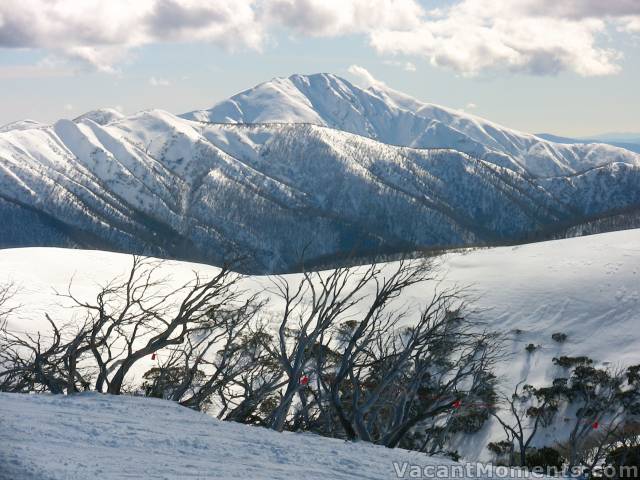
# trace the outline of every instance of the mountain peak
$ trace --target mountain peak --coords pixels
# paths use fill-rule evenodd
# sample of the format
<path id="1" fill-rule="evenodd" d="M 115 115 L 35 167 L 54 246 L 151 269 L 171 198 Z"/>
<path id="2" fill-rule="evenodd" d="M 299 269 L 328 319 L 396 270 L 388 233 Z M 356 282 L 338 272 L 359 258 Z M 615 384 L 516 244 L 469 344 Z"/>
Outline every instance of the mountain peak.
<path id="1" fill-rule="evenodd" d="M 99 108 L 101 109 L 92 110 L 81 115 L 72 120 L 77 123 L 86 120 L 90 120 L 100 125 L 105 125 L 126 118 L 123 114 L 117 110 L 113 108 Z"/>
<path id="2" fill-rule="evenodd" d="M 14 130 L 25 130 L 35 128 L 40 128 L 46 126 L 46 125 L 34 120 L 30 119 L 24 119 L 22 120 L 16 121 L 0 126 L 0 133 L 9 131 Z"/>
<path id="3" fill-rule="evenodd" d="M 317 73 L 308 75 L 296 74 L 271 80 L 244 91 L 207 109 L 191 112 L 181 116 L 186 119 L 215 123 L 312 123 L 371 138 L 389 144 L 421 148 L 452 148 L 467 154 L 516 171 L 534 176 L 549 176 L 569 174 L 608 162 L 612 159 L 640 165 L 640 157 L 629 151 L 614 147 L 569 145 L 550 142 L 532 135 L 508 128 L 468 113 L 420 101 L 381 83 L 362 88 L 336 75 L 329 73 Z M 597 155 L 590 154 L 595 149 L 599 150 Z"/>
<path id="4" fill-rule="evenodd" d="M 292 81 L 305 81 L 309 82 L 318 81 L 337 82 L 335 81 L 351 84 L 348 80 L 335 74 L 326 72 L 317 72 L 319 73 L 305 74 L 293 74 L 286 78 Z"/>

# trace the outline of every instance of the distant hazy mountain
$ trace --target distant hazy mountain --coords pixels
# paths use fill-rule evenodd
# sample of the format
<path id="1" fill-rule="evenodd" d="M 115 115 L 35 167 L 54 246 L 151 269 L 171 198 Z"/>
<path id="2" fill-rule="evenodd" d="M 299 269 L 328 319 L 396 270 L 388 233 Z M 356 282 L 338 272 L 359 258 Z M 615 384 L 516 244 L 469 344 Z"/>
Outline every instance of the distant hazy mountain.
<path id="1" fill-rule="evenodd" d="M 640 132 L 611 132 L 609 133 L 599 134 L 590 136 L 589 138 L 605 142 L 623 142 L 635 144 L 640 144 Z"/>
<path id="2" fill-rule="evenodd" d="M 34 120 L 28 119 L 18 121 L 13 122 L 0 126 L 0 132 L 7 132 L 13 130 L 20 130 L 36 128 L 46 126 Z"/>
<path id="3" fill-rule="evenodd" d="M 640 138 L 637 139 L 636 143 L 627 143 L 619 141 L 614 141 L 602 139 L 578 139 L 554 135 L 552 134 L 541 133 L 535 135 L 539 137 L 552 142 L 567 144 L 578 144 L 600 142 L 628 150 L 636 153 L 640 153 Z"/>
<path id="4" fill-rule="evenodd" d="M 600 217 L 616 215 L 615 229 L 625 228 L 625 219 L 640 206 L 640 168 L 637 154 L 605 145 L 565 146 L 506 130 L 469 116 L 433 106 L 417 107 L 415 101 L 401 95 L 361 90 L 334 76 L 323 75 L 307 77 L 296 76 L 275 83 L 313 85 L 320 81 L 332 88 L 314 87 L 313 108 L 300 97 L 297 113 L 287 120 L 308 123 L 215 124 L 178 117 L 157 109 L 126 117 L 108 109 L 87 113 L 74 121 L 62 120 L 48 126 L 23 124 L 0 134 L 0 246 L 76 246 L 145 253 L 218 264 L 235 255 L 244 256 L 244 268 L 258 273 L 298 269 L 302 257 L 308 265 L 347 255 L 369 256 L 374 253 L 403 252 L 417 249 L 524 241 L 563 235 L 565 229 L 590 222 L 589 232 L 613 222 L 595 222 Z M 259 111 L 286 112 L 284 107 L 257 94 L 266 84 L 253 90 L 252 99 L 229 100 L 224 108 L 241 103 L 242 121 L 264 121 Z M 420 149 L 389 145 L 392 135 L 406 139 L 460 138 L 454 149 Z M 327 123 L 327 117 L 370 133 L 365 136 L 309 123 Z M 542 177 L 533 176 L 530 169 L 550 172 L 558 170 L 567 174 Z M 428 120 L 407 108 L 440 116 L 440 120 Z M 472 155 L 456 150 L 465 146 L 480 149 Z M 516 156 L 494 150 L 509 144 Z M 205 113 L 186 115 L 195 119 Z M 491 148 L 478 142 L 484 138 Z"/>
<path id="5" fill-rule="evenodd" d="M 277 78 L 236 95 L 208 109 L 183 114 L 184 118 L 209 122 L 262 123 L 266 122 L 309 123 L 325 126 L 369 137 L 385 143 L 420 148 L 452 148 L 473 156 L 527 175 L 548 176 L 576 173 L 591 167 L 612 162 L 640 164 L 639 156 L 626 150 L 602 144 L 570 145 L 550 142 L 530 134 L 519 132 L 466 113 L 423 102 L 384 86 L 378 86 L 362 89 L 334 75 L 317 74 L 308 76 L 294 75 L 288 78 Z"/>

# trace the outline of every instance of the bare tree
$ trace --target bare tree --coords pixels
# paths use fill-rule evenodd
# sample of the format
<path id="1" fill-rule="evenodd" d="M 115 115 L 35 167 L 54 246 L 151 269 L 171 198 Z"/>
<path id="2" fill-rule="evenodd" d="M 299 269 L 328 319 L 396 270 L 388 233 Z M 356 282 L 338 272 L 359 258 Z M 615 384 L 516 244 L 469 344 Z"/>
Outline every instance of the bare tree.
<path id="1" fill-rule="evenodd" d="M 0 328 L 0 390 L 19 393 L 24 392 L 42 392 L 63 393 L 66 383 L 66 376 L 64 372 L 62 358 L 65 348 L 62 343 L 62 337 L 60 331 L 48 316 L 47 319 L 52 328 L 51 334 L 43 336 L 39 333 L 18 333 L 9 329 L 6 320 Z"/>
<path id="2" fill-rule="evenodd" d="M 257 316 L 264 304 L 257 301 L 256 296 L 252 294 L 242 305 L 219 311 L 209 323 L 201 328 L 190 332 L 183 343 L 169 349 L 169 355 L 157 369 L 156 387 L 161 387 L 163 397 L 180 403 L 185 406 L 199 410 L 211 402 L 214 396 L 219 399 L 224 388 L 235 383 L 242 374 L 252 369 L 256 358 L 252 353 L 256 351 L 248 344 L 261 328 Z M 163 374 L 175 377 L 174 382 L 162 377 Z"/>
<path id="3" fill-rule="evenodd" d="M 273 281 L 284 305 L 274 355 L 283 367 L 287 383 L 272 414 L 270 427 L 282 430 L 289 418 L 294 426 L 304 424 L 320 429 L 324 434 L 337 435 L 336 428 L 349 439 L 360 439 L 395 447 L 420 423 L 452 410 L 454 402 L 476 390 L 495 361 L 495 338 L 461 316 L 462 300 L 459 290 L 436 292 L 424 305 L 417 321 L 406 327 L 410 308 L 393 302 L 407 287 L 434 279 L 433 263 L 425 260 L 409 261 L 403 260 L 385 268 L 375 265 L 358 269 L 339 269 L 322 273 L 305 273 L 295 287 L 281 276 Z"/>
<path id="4" fill-rule="evenodd" d="M 208 280 L 194 274 L 194 280 L 174 289 L 160 274 L 158 262 L 135 257 L 127 277 L 105 285 L 91 302 L 78 298 L 70 288 L 62 296 L 85 315 L 79 323 L 60 326 L 49 318 L 51 336 L 4 333 L 4 364 L 10 366 L 5 375 L 14 391 L 46 391 L 65 394 L 87 389 L 118 395 L 125 392 L 132 368 L 145 357 L 157 359 L 156 365 L 144 375 L 144 394 L 169 399 L 198 410 L 208 409 L 222 419 L 267 426 L 275 430 L 304 429 L 332 436 L 373 442 L 396 448 L 415 430 L 447 420 L 447 433 L 455 422 L 459 428 L 464 416 L 453 414 L 459 401 L 485 401 L 494 377 L 490 373 L 496 358 L 496 337 L 465 317 L 462 293 L 456 289 L 440 291 L 412 304 L 396 301 L 407 287 L 436 279 L 431 260 L 404 260 L 388 265 L 337 269 L 325 272 L 305 272 L 294 282 L 284 277 L 273 277 L 270 291 L 281 301 L 281 311 L 272 316 L 265 315 L 261 293 L 250 295 L 238 287 L 239 276 L 225 268 Z M 437 443 L 442 447 L 446 439 L 441 435 Z"/>
<path id="5" fill-rule="evenodd" d="M 483 387 L 495 360 L 495 338 L 479 329 L 461 315 L 459 293 L 454 291 L 435 294 L 423 309 L 418 321 L 408 327 L 400 327 L 400 321 L 404 319 L 404 312 L 388 311 L 384 308 L 365 318 L 353 333 L 346 348 L 342 353 L 339 367 L 331 385 L 333 407 L 337 410 L 348 437 L 375 442 L 393 448 L 415 427 L 440 415 L 453 411 L 462 399 L 473 401 L 475 393 Z"/>
<path id="6" fill-rule="evenodd" d="M 517 459 L 517 466 L 526 466 L 526 455 L 529 448 L 538 431 L 540 426 L 545 426 L 549 424 L 558 408 L 558 397 L 562 389 L 562 385 L 555 385 L 549 388 L 536 390 L 532 385 L 523 385 L 524 381 L 520 381 L 516 386 L 513 393 L 509 396 L 503 396 L 501 404 L 505 407 L 506 415 L 502 414 L 500 410 L 493 411 L 492 415 L 500 424 L 505 432 L 507 439 L 513 446 L 517 445 L 518 454 Z M 513 454 L 509 460 L 513 461 Z"/>
<path id="7" fill-rule="evenodd" d="M 264 323 L 257 328 L 252 329 L 243 339 L 243 364 L 245 368 L 228 384 L 220 392 L 221 409 L 217 417 L 226 420 L 259 425 L 268 427 L 270 418 L 277 407 L 278 399 L 278 393 L 288 382 L 279 362 L 272 354 L 274 338 L 268 326 Z"/>
<path id="8" fill-rule="evenodd" d="M 280 364 L 286 376 L 286 387 L 273 413 L 270 425 L 274 430 L 282 430 L 294 398 L 305 387 L 305 382 L 301 380 L 305 371 L 309 366 L 311 348 L 335 326 L 338 321 L 363 299 L 363 290 L 379 273 L 379 267 L 374 265 L 365 268 L 355 269 L 339 268 L 328 273 L 318 272 L 305 272 L 297 285 L 291 286 L 289 281 L 284 277 L 273 278 L 274 293 L 283 301 L 282 314 L 278 329 L 276 344 L 273 349 L 273 354 Z"/>
<path id="9" fill-rule="evenodd" d="M 638 478 L 638 462 L 640 450 L 640 422 L 637 417 L 638 411 L 632 413 L 635 418 L 628 419 L 617 430 L 614 438 L 609 443 L 606 453 L 605 459 L 603 463 L 605 466 L 610 465 L 616 469 L 614 478 Z"/>
<path id="10" fill-rule="evenodd" d="M 260 306 L 236 285 L 241 277 L 225 267 L 211 278 L 204 279 L 194 272 L 194 280 L 175 288 L 158 275 L 161 262 L 134 256 L 131 267 L 125 279 L 113 281 L 101 289 L 93 302 L 82 300 L 72 293 L 72 284 L 63 296 L 86 315 L 80 325 L 67 324 L 60 326 L 47 316 L 51 328 L 47 335 L 11 332 L 4 328 L 0 340 L 3 363 L 14 367 L 5 369 L 4 378 L 11 374 L 18 379 L 13 388 L 17 391 L 35 391 L 42 389 L 55 393 L 71 393 L 88 388 L 116 395 L 122 393 L 126 377 L 137 362 L 164 349 L 180 345 L 185 346 L 178 356 L 196 362 L 188 367 L 174 395 L 183 396 L 194 383 L 195 373 L 201 365 L 219 368 L 211 374 L 216 378 L 207 380 L 193 392 L 191 405 L 200 405 L 229 363 L 229 353 L 234 349 L 234 339 L 244 331 Z M 222 339 L 227 350 L 222 356 L 222 364 L 207 360 L 206 353 Z"/>
<path id="11" fill-rule="evenodd" d="M 8 321 L 9 316 L 16 311 L 20 307 L 11 304 L 14 297 L 16 293 L 16 286 L 10 282 L 5 284 L 0 285 L 0 327 L 4 327 Z"/>
<path id="12" fill-rule="evenodd" d="M 42 335 L 38 332 L 31 333 L 14 331 L 9 325 L 9 318 L 19 307 L 12 302 L 17 290 L 14 284 L 0 285 L 0 391 L 16 392 L 35 391 L 50 391 L 56 393 L 60 393 L 64 390 L 65 384 L 61 354 L 64 350 L 62 335 L 60 331 L 47 315 L 46 319 L 51 327 L 51 332 L 46 335 Z"/>
<path id="13" fill-rule="evenodd" d="M 242 294 L 236 287 L 240 277 L 225 267 L 210 279 L 203 279 L 194 271 L 194 280 L 176 288 L 169 288 L 165 279 L 158 278 L 159 262 L 135 256 L 126 281 L 113 282 L 101 289 L 93 303 L 78 299 L 70 290 L 63 297 L 70 299 L 76 306 L 88 314 L 81 332 L 75 337 L 82 337 L 81 345 L 75 352 L 76 360 L 87 352 L 97 367 L 94 389 L 112 394 L 120 394 L 126 376 L 136 362 L 167 347 L 183 344 L 188 337 L 207 331 L 231 310 Z"/>

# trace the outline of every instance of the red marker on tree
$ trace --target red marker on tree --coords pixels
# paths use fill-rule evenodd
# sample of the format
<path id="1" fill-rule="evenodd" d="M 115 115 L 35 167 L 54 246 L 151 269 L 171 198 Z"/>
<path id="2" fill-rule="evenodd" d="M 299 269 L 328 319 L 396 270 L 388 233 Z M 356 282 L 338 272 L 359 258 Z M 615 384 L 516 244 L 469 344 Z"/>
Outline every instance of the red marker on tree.
<path id="1" fill-rule="evenodd" d="M 452 408 L 458 409 L 461 405 L 461 401 L 459 400 L 455 400 L 457 401 L 454 401 L 452 405 L 454 407 Z"/>
<path id="2" fill-rule="evenodd" d="M 599 422 L 597 421 L 595 422 L 594 422 L 592 426 L 594 430 L 595 429 L 598 429 L 599 425 Z"/>
<path id="3" fill-rule="evenodd" d="M 151 360 L 155 360 L 156 358 L 156 353 L 154 353 L 156 352 L 152 353 Z"/>
<path id="4" fill-rule="evenodd" d="M 306 386 L 309 382 L 309 378 L 307 375 L 303 375 L 300 379 L 299 381 L 300 385 Z"/>

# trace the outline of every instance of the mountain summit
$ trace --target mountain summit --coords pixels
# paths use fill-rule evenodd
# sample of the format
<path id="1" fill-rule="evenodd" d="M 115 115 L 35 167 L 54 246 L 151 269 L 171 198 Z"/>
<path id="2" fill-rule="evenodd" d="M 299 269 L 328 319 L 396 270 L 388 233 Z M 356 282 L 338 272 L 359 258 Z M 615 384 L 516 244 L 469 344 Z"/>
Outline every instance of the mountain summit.
<path id="1" fill-rule="evenodd" d="M 200 110 L 181 115 L 186 119 L 216 123 L 308 123 L 325 126 L 371 138 L 387 144 L 419 148 L 451 148 L 529 176 L 551 176 L 571 174 L 611 162 L 622 162 L 640 165 L 640 156 L 624 149 L 602 144 L 569 145 L 548 141 L 530 134 L 516 131 L 467 113 L 423 102 L 381 84 L 364 89 L 332 74 L 296 75 L 285 78 L 277 78 L 240 93 L 205 110 Z"/>

